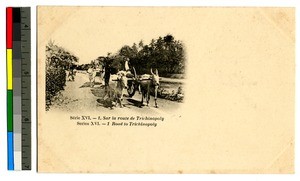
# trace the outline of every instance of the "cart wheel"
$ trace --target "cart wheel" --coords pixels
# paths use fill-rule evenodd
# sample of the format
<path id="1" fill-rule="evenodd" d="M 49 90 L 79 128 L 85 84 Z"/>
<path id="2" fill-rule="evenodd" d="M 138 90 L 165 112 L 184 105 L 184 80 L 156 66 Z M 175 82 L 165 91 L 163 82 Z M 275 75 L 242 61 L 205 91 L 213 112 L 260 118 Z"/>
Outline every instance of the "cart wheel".
<path id="1" fill-rule="evenodd" d="M 130 84 L 127 89 L 127 90 L 129 97 L 130 97 L 134 96 L 135 92 L 135 88 L 134 84 Z"/>

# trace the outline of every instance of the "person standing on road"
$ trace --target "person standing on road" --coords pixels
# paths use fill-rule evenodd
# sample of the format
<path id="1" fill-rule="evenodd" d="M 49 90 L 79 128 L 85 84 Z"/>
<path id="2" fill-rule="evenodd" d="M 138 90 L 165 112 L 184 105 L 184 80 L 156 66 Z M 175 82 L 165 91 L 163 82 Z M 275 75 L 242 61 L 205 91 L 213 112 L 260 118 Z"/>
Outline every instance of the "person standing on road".
<path id="1" fill-rule="evenodd" d="M 112 72 L 111 63 L 108 59 L 105 61 L 104 68 L 104 94 L 103 99 L 107 104 L 111 102 L 111 105 L 113 105 L 114 96 L 113 91 L 113 89 L 109 86 L 110 76 Z"/>
<path id="2" fill-rule="evenodd" d="M 104 74 L 104 80 L 105 86 L 109 86 L 109 82 L 111 73 L 111 67 L 110 63 L 107 62 L 104 69 L 105 69 Z"/>
<path id="3" fill-rule="evenodd" d="M 87 71 L 89 78 L 90 83 L 90 87 L 94 87 L 95 81 L 96 71 L 94 71 L 94 69 L 92 65 L 91 65 Z"/>

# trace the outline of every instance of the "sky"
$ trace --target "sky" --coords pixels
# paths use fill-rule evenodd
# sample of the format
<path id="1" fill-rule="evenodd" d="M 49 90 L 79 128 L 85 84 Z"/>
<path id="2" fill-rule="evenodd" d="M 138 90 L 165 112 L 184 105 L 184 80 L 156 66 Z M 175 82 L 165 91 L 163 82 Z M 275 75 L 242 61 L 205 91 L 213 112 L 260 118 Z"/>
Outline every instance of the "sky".
<path id="1" fill-rule="evenodd" d="M 51 38 L 56 44 L 65 48 L 79 57 L 79 63 L 88 63 L 99 56 L 105 56 L 108 52 L 115 53 L 124 45 L 133 45 L 133 43 L 138 44 L 142 39 L 145 45 L 146 44 L 150 43 L 151 39 L 155 39 L 160 36 L 164 36 L 171 33 L 178 41 L 181 37 L 179 29 L 180 24 L 174 23 L 174 14 L 177 11 L 165 11 L 169 8 L 162 9 L 164 8 L 156 9 L 153 13 L 153 8 L 146 8 L 141 11 L 134 8 L 108 8 L 94 7 L 76 8 L 64 7 L 56 8 L 44 7 L 39 9 L 39 22 L 38 31 L 43 33 L 43 43 L 47 43 Z M 184 21 L 181 17 L 180 21 Z"/>

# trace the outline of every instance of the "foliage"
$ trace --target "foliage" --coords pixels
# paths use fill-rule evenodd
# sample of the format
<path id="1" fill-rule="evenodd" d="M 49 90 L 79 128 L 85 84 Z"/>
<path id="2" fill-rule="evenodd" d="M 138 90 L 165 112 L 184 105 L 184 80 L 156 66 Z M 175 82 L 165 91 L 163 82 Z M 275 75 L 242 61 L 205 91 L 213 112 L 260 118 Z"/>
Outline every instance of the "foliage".
<path id="1" fill-rule="evenodd" d="M 120 48 L 118 52 L 114 54 L 108 53 L 107 56 L 101 56 L 96 59 L 91 61 L 91 65 L 100 64 L 104 66 L 109 65 L 116 71 L 120 70 L 124 70 L 125 58 L 129 58 L 130 62 L 129 63 L 130 67 L 135 67 L 137 74 L 149 74 L 151 69 L 158 69 L 160 76 L 167 76 L 171 74 L 183 74 L 185 66 L 185 54 L 183 44 L 181 41 L 177 40 L 170 34 L 163 37 L 160 37 L 156 39 L 152 39 L 150 43 L 146 44 L 141 40 L 138 44 L 134 43 L 132 46 L 126 45 Z"/>
<path id="2" fill-rule="evenodd" d="M 75 63 L 78 62 L 78 58 L 74 55 L 66 50 L 62 47 L 55 45 L 53 41 L 50 41 L 46 46 L 46 110 L 50 109 L 49 108 L 52 103 L 52 99 L 59 91 L 64 90 L 64 88 L 66 81 L 66 71 L 75 67 Z"/>
<path id="3" fill-rule="evenodd" d="M 171 91 L 167 89 L 160 87 L 159 88 L 158 93 L 158 97 L 170 100 L 172 101 L 183 102 L 184 96 L 183 91 L 181 86 L 179 86 L 176 91 L 174 90 Z"/>
<path id="4" fill-rule="evenodd" d="M 181 41 L 177 40 L 171 35 L 166 35 L 166 36 L 151 40 L 150 44 L 146 45 L 141 40 L 138 47 L 135 43 L 131 46 L 126 45 L 122 47 L 119 51 L 117 55 L 129 58 L 131 66 L 134 66 L 138 74 L 150 73 L 150 68 L 157 69 L 161 75 L 175 74 L 180 74 L 184 73 L 185 59 L 184 49 L 183 45 Z"/>

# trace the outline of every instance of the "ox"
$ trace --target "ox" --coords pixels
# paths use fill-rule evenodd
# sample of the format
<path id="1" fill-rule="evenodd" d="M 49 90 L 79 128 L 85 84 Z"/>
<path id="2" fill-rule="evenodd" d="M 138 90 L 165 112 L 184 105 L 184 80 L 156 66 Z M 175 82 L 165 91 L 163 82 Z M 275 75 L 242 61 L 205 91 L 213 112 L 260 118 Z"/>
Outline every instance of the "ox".
<path id="1" fill-rule="evenodd" d="M 138 80 L 142 95 L 141 103 L 141 107 L 143 105 L 143 101 L 145 97 L 147 103 L 147 107 L 149 105 L 150 97 L 150 89 L 153 88 L 154 88 L 154 95 L 155 107 L 158 108 L 157 101 L 157 96 L 158 88 L 160 84 L 159 81 L 159 76 L 157 68 L 155 74 L 153 72 L 151 67 L 150 73 L 151 71 L 151 75 L 147 74 L 142 75 L 139 81 Z M 134 70 L 135 76 L 137 78 L 136 72 Z"/>
<path id="2" fill-rule="evenodd" d="M 121 108 L 123 107 L 122 103 L 123 97 L 123 90 L 126 89 L 127 89 L 127 81 L 128 81 L 126 76 L 126 72 L 124 71 L 119 71 L 117 74 L 117 83 L 115 92 L 116 92 L 115 96 L 116 96 L 117 103 L 119 103 Z"/>

